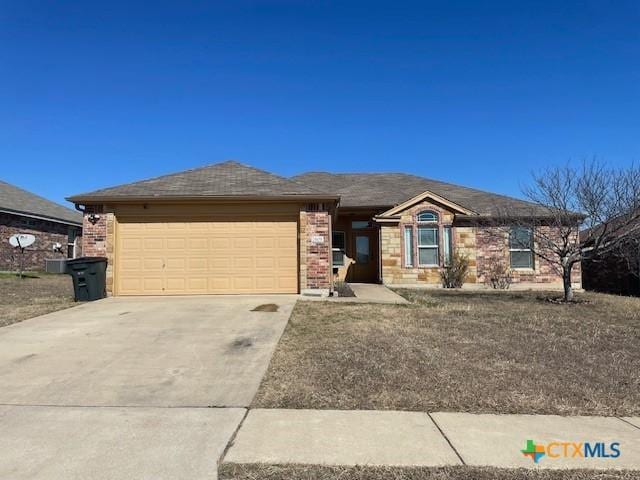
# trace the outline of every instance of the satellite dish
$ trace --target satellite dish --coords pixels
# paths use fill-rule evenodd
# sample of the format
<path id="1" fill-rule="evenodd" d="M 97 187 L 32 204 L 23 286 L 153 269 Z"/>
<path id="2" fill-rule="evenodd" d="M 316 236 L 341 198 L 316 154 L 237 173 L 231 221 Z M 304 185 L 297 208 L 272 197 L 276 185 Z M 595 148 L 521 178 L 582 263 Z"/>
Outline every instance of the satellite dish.
<path id="1" fill-rule="evenodd" d="M 28 234 L 13 234 L 9 239 L 9 243 L 14 247 L 26 248 L 34 243 L 36 239 L 34 235 Z"/>

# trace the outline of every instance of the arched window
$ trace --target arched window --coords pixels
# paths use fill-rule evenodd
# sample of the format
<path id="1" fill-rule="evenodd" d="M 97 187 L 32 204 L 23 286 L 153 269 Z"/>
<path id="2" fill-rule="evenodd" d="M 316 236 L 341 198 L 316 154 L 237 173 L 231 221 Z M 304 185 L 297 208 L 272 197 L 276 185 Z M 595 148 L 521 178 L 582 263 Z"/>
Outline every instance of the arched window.
<path id="1" fill-rule="evenodd" d="M 437 222 L 438 220 L 438 216 L 435 212 L 429 211 L 423 211 L 418 214 L 417 219 L 418 222 Z"/>

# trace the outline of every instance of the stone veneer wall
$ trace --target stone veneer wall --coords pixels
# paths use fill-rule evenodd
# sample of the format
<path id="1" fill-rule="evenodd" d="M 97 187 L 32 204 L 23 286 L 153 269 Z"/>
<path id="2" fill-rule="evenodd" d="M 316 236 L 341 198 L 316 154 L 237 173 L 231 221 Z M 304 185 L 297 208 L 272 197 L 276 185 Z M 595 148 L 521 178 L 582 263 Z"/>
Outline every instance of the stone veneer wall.
<path id="1" fill-rule="evenodd" d="M 404 226 L 415 225 L 416 216 L 420 211 L 429 210 L 438 214 L 439 239 L 442 243 L 444 225 L 452 225 L 454 217 L 453 213 L 429 202 L 422 202 L 403 212 L 398 224 L 381 224 L 381 245 L 380 252 L 381 258 L 383 283 L 392 285 L 396 284 L 403 285 L 418 284 L 440 284 L 440 268 L 436 266 L 432 267 L 404 267 L 404 247 L 403 236 Z M 414 232 L 414 251 L 417 258 L 417 236 Z M 442 264 L 442 247 L 440 253 Z"/>
<path id="2" fill-rule="evenodd" d="M 328 291 L 331 287 L 331 218 L 329 211 L 321 204 L 310 204 L 301 209 L 299 223 L 300 255 L 300 291 L 311 290 Z"/>
<path id="3" fill-rule="evenodd" d="M 430 210 L 439 214 L 439 229 L 441 264 L 442 264 L 442 252 L 443 226 L 454 223 L 454 214 L 443 207 L 425 201 L 402 213 L 399 224 L 381 224 L 381 258 L 383 283 L 391 285 L 403 285 L 440 284 L 440 267 L 404 267 L 404 250 L 403 233 L 405 225 L 414 225 L 416 216 L 421 211 Z M 499 262 L 508 267 L 510 262 L 507 232 L 495 227 L 475 226 L 454 226 L 452 230 L 454 250 L 467 256 L 469 260 L 469 271 L 465 284 L 485 283 L 490 266 Z M 534 269 L 512 269 L 514 283 L 557 284 L 563 282 L 553 265 L 537 256 L 534 256 Z M 576 264 L 572 272 L 572 282 L 576 288 L 581 286 L 581 276 L 580 265 Z M 414 252 L 417 252 L 417 240 L 414 234 Z M 552 227 L 538 227 L 550 229 Z"/>
<path id="4" fill-rule="evenodd" d="M 22 260 L 24 270 L 35 271 L 45 271 L 45 259 L 67 259 L 67 250 L 69 229 L 76 229 L 79 237 L 82 233 L 80 227 L 76 227 L 51 221 L 38 219 L 0 212 L 0 270 L 14 271 L 19 269 L 22 255 L 19 250 L 11 246 L 8 242 L 9 237 L 18 233 L 33 234 L 37 239 L 32 246 L 25 248 Z M 61 251 L 54 251 L 53 246 L 56 242 L 62 246 Z"/>

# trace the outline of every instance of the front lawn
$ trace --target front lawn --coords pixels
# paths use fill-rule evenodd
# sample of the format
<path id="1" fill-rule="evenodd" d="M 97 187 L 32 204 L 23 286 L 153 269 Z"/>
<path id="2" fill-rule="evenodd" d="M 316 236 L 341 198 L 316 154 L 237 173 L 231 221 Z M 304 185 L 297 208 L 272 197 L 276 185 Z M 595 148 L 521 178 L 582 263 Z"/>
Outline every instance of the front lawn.
<path id="1" fill-rule="evenodd" d="M 312 465 L 290 465 L 228 464 L 222 463 L 219 468 L 219 479 L 224 480 L 288 480 L 293 479 L 316 480 L 630 480 L 638 478 L 638 472 L 629 471 L 561 470 L 500 469 L 488 467 L 468 467 L 464 466 L 436 468 L 420 467 L 407 468 L 397 467 L 370 467 L 366 466 L 350 467 L 340 467 Z"/>
<path id="2" fill-rule="evenodd" d="M 68 275 L 56 275 L 28 272 L 23 279 L 11 273 L 0 273 L 0 327 L 75 305 L 73 295 L 72 277 Z"/>
<path id="3" fill-rule="evenodd" d="M 398 292 L 413 301 L 411 305 L 382 305 L 300 301 L 296 306 L 252 407 L 273 408 L 366 409 L 576 415 L 640 415 L 640 299 L 596 294 L 582 294 L 577 297 L 589 303 L 570 305 L 549 303 L 541 292 L 406 290 Z"/>

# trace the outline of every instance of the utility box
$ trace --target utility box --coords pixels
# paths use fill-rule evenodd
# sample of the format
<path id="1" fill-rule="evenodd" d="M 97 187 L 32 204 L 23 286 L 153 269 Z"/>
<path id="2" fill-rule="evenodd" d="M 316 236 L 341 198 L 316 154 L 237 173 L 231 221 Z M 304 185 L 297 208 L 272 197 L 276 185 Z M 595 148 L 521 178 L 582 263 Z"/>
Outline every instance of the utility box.
<path id="1" fill-rule="evenodd" d="M 106 275 L 107 259 L 104 257 L 81 257 L 66 261 L 67 267 L 67 271 L 73 278 L 75 301 L 92 301 L 104 298 L 106 297 Z"/>
<path id="2" fill-rule="evenodd" d="M 66 264 L 68 259 L 45 259 L 45 270 L 47 273 L 62 274 L 67 273 L 67 268 Z"/>

